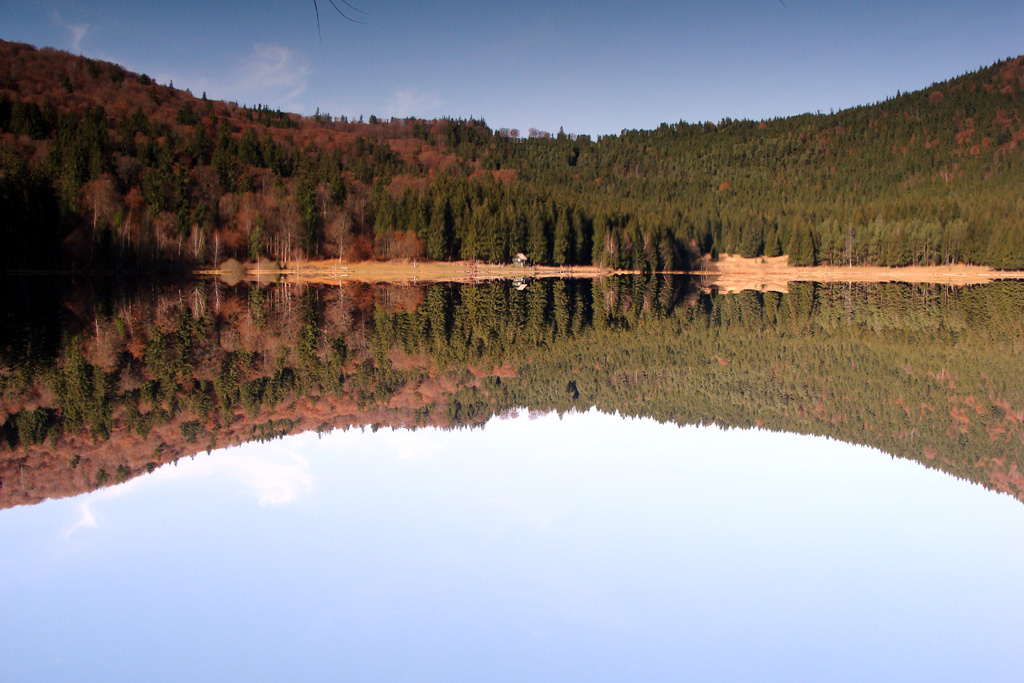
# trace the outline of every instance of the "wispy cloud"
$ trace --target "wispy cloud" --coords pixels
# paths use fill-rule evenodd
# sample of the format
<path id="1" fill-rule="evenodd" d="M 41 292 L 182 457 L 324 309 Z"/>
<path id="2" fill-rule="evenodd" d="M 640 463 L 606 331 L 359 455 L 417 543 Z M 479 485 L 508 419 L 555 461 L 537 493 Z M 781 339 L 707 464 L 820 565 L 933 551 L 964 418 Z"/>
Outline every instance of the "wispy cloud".
<path id="1" fill-rule="evenodd" d="M 232 101 L 248 105 L 263 104 L 300 112 L 304 110 L 303 104 L 294 99 L 306 91 L 311 68 L 308 58 L 284 46 L 272 44 L 255 44 L 248 53 L 229 56 L 227 65 L 212 76 L 210 71 L 200 72 L 178 69 L 172 71 L 158 70 L 150 74 L 159 82 L 173 82 L 178 88 L 188 88 L 194 95 L 204 91 L 213 99 Z"/>
<path id="2" fill-rule="evenodd" d="M 425 92 L 412 89 L 404 89 L 395 92 L 388 104 L 388 115 L 397 117 L 420 116 L 425 116 L 438 110 L 444 102 L 437 93 Z"/>
<path id="3" fill-rule="evenodd" d="M 70 49 L 80 51 L 81 42 L 89 30 L 90 25 L 86 23 L 80 24 L 69 24 L 62 19 L 55 9 L 52 15 L 56 22 L 71 32 L 72 38 Z"/>
<path id="4" fill-rule="evenodd" d="M 224 88 L 224 96 L 249 103 L 261 102 L 278 106 L 288 103 L 306 90 L 310 67 L 307 59 L 284 46 L 269 44 L 256 44 L 249 55 L 242 59 L 232 75 L 232 79 Z"/>

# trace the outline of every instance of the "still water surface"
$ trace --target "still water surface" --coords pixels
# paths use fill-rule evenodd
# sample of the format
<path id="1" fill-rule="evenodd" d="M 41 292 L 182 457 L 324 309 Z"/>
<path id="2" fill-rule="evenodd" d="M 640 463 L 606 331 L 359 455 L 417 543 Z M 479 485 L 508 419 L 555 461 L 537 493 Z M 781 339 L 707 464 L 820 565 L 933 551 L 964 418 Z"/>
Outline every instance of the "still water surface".
<path id="1" fill-rule="evenodd" d="M 1024 605 L 1024 284 L 1004 283 L 960 289 L 934 286 L 794 284 L 788 292 L 721 293 L 668 277 L 430 286 L 144 285 L 127 292 L 90 282 L 42 288 L 6 282 L 0 322 L 0 680 L 624 680 L 1017 680 Z"/>
<path id="2" fill-rule="evenodd" d="M 1013 680 L 1019 672 L 1019 638 L 1024 629 L 1024 506 L 1011 498 L 873 450 L 816 437 L 668 425 L 593 412 L 494 419 L 477 430 L 352 430 L 299 436 L 202 454 L 114 488 L 0 514 L 0 621 L 4 646 L 2 680 L 482 680 L 694 678 L 709 680 Z"/>

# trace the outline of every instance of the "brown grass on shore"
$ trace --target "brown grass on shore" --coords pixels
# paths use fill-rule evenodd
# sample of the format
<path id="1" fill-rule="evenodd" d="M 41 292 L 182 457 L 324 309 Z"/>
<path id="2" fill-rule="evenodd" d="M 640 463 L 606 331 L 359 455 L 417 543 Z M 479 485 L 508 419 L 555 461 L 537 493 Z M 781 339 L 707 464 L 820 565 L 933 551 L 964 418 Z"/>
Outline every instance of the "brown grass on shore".
<path id="1" fill-rule="evenodd" d="M 699 277 L 703 285 L 727 292 L 750 290 L 786 292 L 790 283 L 802 281 L 825 282 L 864 282 L 868 283 L 897 282 L 960 285 L 979 284 L 1002 279 L 1024 279 L 1024 271 L 998 271 L 987 267 L 958 264 L 943 266 L 912 266 L 897 268 L 874 266 L 789 266 L 787 256 L 750 258 L 723 254 L 717 261 L 705 260 L 700 270 L 690 273 Z"/>
<path id="2" fill-rule="evenodd" d="M 366 261 L 349 263 L 333 259 L 285 263 L 280 269 L 273 264 L 248 264 L 243 267 L 244 279 L 255 281 L 273 281 L 277 280 L 298 281 L 314 284 L 335 284 L 346 281 L 381 282 L 469 282 L 486 280 L 547 277 L 596 277 L 620 272 L 609 269 L 586 266 L 561 267 L 474 263 L 467 261 L 444 262 L 432 261 Z M 199 275 L 230 276 L 225 268 L 198 270 Z"/>
<path id="3" fill-rule="evenodd" d="M 381 282 L 470 282 L 501 279 L 552 277 L 598 277 L 636 272 L 586 266 L 561 267 L 474 263 L 469 261 L 444 262 L 432 261 L 366 261 L 349 263 L 333 259 L 284 263 L 280 268 L 269 262 L 200 270 L 198 274 L 262 282 L 281 280 L 314 284 L 336 284 L 346 281 Z M 723 254 L 718 260 L 704 259 L 699 270 L 677 272 L 697 277 L 702 286 L 728 292 L 748 290 L 786 292 L 791 282 L 807 281 L 826 282 L 900 282 L 963 285 L 983 283 L 1001 279 L 1024 279 L 1024 271 L 998 271 L 987 267 L 956 264 L 945 266 L 914 266 L 899 268 L 871 266 L 789 266 L 787 256 L 750 258 Z"/>

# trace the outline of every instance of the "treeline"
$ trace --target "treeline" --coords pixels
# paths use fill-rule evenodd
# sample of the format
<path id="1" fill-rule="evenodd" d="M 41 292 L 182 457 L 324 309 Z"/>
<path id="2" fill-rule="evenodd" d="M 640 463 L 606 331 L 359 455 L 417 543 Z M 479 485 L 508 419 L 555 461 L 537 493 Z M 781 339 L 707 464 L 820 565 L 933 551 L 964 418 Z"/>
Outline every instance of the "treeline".
<path id="1" fill-rule="evenodd" d="M 679 240 L 695 239 L 704 253 L 732 253 L 750 257 L 788 254 L 793 264 L 898 266 L 966 262 L 1005 268 L 1024 268 L 1024 210 L 1017 198 L 1024 174 L 1024 59 L 1015 58 L 958 78 L 875 104 L 827 114 L 810 114 L 760 122 L 725 119 L 717 123 L 665 124 L 652 131 L 634 130 L 598 139 L 560 134 L 552 139 L 506 140 L 487 161 L 493 168 L 516 168 L 521 180 L 570 192 L 591 213 L 629 210 L 643 226 L 668 226 Z"/>
<path id="2" fill-rule="evenodd" d="M 228 121 L 203 123 L 188 101 L 175 118 L 189 133 L 180 135 L 170 126 L 153 123 L 140 108 L 115 125 L 100 106 L 88 107 L 80 117 L 16 101 L 0 100 L 0 130 L 45 140 L 46 158 L 36 166 L 11 153 L 3 159 L 2 198 L 10 214 L 8 266 L 47 265 L 67 242 L 57 228 L 84 222 L 89 236 L 69 256 L 76 262 L 111 264 L 170 262 L 201 264 L 236 257 L 244 260 L 330 257 L 458 259 L 508 263 L 520 252 L 534 263 L 549 265 L 596 264 L 649 271 L 685 268 L 698 253 L 694 245 L 680 244 L 666 228 L 642 229 L 628 216 L 618 214 L 589 216 L 569 197 L 537 190 L 524 183 L 503 183 L 490 174 L 442 173 L 431 179 L 403 162 L 385 142 L 357 136 L 350 150 L 287 147 L 249 127 L 236 137 Z M 458 131 L 477 127 L 449 121 L 453 144 L 462 145 Z M 49 216 L 50 234 L 43 235 L 30 228 L 42 216 Z"/>
<path id="3" fill-rule="evenodd" d="M 495 263 L 510 263 L 517 254 L 523 254 L 532 263 L 547 265 L 600 265 L 614 268 L 653 271 L 685 268 L 699 255 L 694 245 L 679 242 L 665 226 L 643 229 L 629 216 L 615 213 L 592 216 L 570 197 L 564 197 L 552 192 L 543 193 L 524 183 L 504 184 L 486 175 L 479 178 L 439 176 L 422 191 L 408 189 L 396 197 L 388 191 L 385 182 L 377 182 L 371 196 L 371 206 L 374 217 L 375 253 L 387 257 L 417 258 L 420 254 L 434 260 L 475 259 Z"/>
<path id="4" fill-rule="evenodd" d="M 534 263 L 658 270 L 689 268 L 701 255 L 729 253 L 752 257 L 788 254 L 791 264 L 882 265 L 977 263 L 1002 268 L 1024 268 L 1024 208 L 1017 198 L 1024 183 L 1024 62 L 1018 57 L 914 93 L 843 111 L 770 120 L 664 124 L 656 129 L 599 137 L 559 135 L 522 139 L 488 128 L 483 120 L 376 119 L 357 123 L 323 114 L 305 118 L 260 106 L 248 107 L 198 98 L 98 61 L 2 42 L 0 49 L 19 78 L 0 80 L 0 211 L 4 212 L 5 267 L 197 265 L 225 260 L 345 258 L 462 259 L 508 262 L 521 252 Z"/>

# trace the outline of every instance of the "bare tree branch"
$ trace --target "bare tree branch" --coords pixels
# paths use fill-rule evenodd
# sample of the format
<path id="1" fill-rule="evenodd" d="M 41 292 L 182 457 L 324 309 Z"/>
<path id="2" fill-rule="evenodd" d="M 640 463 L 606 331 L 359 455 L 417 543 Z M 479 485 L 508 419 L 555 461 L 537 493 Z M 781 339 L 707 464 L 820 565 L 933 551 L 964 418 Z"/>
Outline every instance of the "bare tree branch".
<path id="1" fill-rule="evenodd" d="M 350 22 L 360 24 L 365 24 L 365 22 L 354 18 L 343 12 L 333 0 L 328 0 L 331 6 L 335 9 L 337 13 Z M 318 4 L 318 0 L 313 0 L 317 23 L 318 37 L 322 42 Z M 345 0 L 340 0 L 344 5 L 352 10 L 361 14 L 366 14 L 368 13 L 354 6 Z"/>
<path id="2" fill-rule="evenodd" d="M 368 13 L 354 6 L 345 0 L 341 0 L 342 3 L 351 9 L 362 14 L 366 14 Z M 335 4 L 333 0 L 329 0 L 336 10 L 340 11 Z"/>

